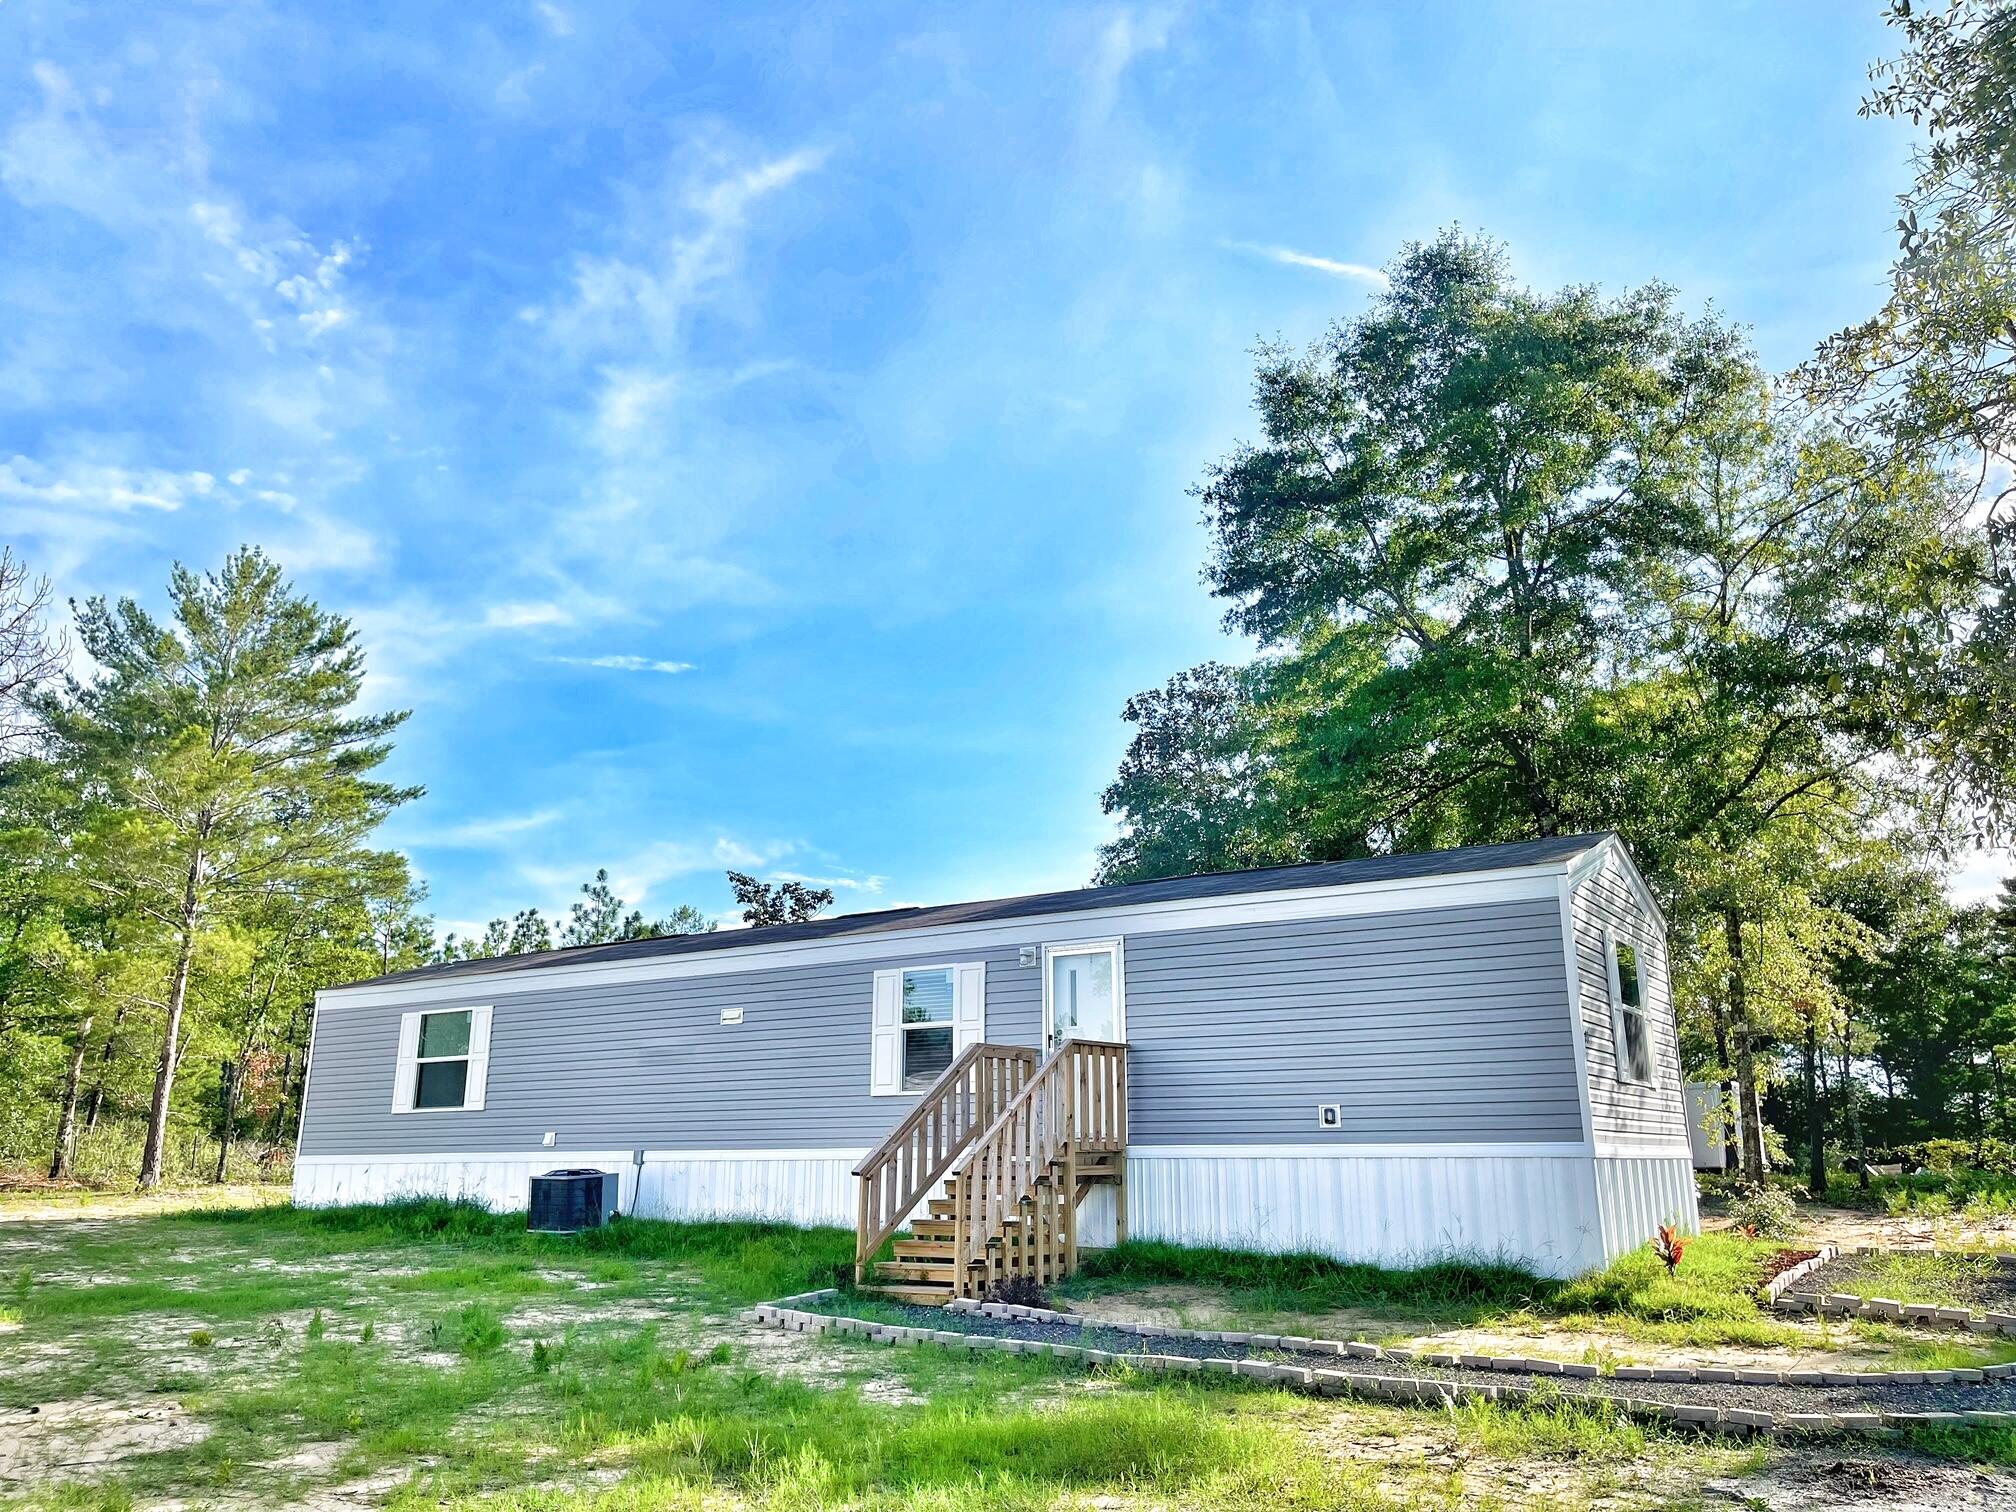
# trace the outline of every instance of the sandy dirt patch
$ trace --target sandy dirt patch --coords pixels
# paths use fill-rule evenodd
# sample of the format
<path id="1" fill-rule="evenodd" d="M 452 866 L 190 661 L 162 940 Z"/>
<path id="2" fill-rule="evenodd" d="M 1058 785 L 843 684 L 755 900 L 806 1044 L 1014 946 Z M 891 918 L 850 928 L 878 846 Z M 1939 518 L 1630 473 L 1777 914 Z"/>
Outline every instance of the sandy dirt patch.
<path id="1" fill-rule="evenodd" d="M 1839 1509 L 1866 1509 L 1875 1512 L 1965 1512 L 2016 1505 L 2016 1476 L 1898 1454 L 1878 1458 L 1857 1454 L 1799 1452 L 1786 1455 L 1756 1474 L 1708 1481 L 1703 1490 L 1738 1507 L 1758 1508 L 1768 1512 L 1835 1512 Z"/>
<path id="2" fill-rule="evenodd" d="M 70 1188 L 0 1189 L 0 1227 L 23 1222 L 67 1222 L 96 1223 L 136 1217 L 155 1217 L 197 1208 L 260 1207 L 284 1203 L 291 1199 L 291 1187 L 281 1185 L 226 1185 L 151 1192 L 103 1192 Z"/>
<path id="3" fill-rule="evenodd" d="M 131 1455 L 183 1447 L 201 1440 L 209 1431 L 170 1401 L 154 1401 L 143 1405 L 93 1398 L 49 1402 L 32 1409 L 0 1411 L 0 1482 L 84 1478 Z"/>

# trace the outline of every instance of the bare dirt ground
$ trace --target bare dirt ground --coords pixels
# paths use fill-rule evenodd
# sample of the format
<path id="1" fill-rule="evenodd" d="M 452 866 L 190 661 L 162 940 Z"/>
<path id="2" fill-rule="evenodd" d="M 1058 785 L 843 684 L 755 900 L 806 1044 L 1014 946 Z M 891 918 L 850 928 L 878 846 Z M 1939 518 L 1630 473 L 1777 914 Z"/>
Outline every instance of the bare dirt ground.
<path id="1" fill-rule="evenodd" d="M 2016 1248 L 2016 1217 L 1925 1216 L 1917 1213 L 1891 1215 L 1801 1200 L 1799 1206 L 1800 1238 L 1789 1242 L 1833 1243 L 1842 1247 L 1985 1249 Z M 1704 1230 L 1726 1229 L 1731 1225 L 1726 1216 L 1703 1214 Z"/>
<path id="2" fill-rule="evenodd" d="M 223 1184 L 139 1192 L 105 1192 L 79 1186 L 42 1183 L 27 1185 L 16 1182 L 0 1184 L 0 1225 L 158 1216 L 197 1208 L 258 1207 L 283 1203 L 290 1198 L 290 1189 L 283 1185 Z"/>

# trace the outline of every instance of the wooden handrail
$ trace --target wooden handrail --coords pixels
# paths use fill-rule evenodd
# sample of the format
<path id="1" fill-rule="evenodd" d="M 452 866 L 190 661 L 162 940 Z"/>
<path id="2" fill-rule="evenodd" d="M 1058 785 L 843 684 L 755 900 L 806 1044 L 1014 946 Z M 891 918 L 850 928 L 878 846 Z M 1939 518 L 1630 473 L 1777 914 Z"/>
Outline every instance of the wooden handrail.
<path id="1" fill-rule="evenodd" d="M 1119 1042 L 1067 1040 L 1042 1064 L 986 1131 L 970 1141 L 951 1163 L 954 1232 L 952 1285 L 956 1296 L 976 1296 L 1001 1275 L 1028 1274 L 1047 1284 L 1076 1269 L 1077 1161 L 1085 1155 L 1123 1159 L 1127 1136 L 1127 1046 Z"/>
<path id="2" fill-rule="evenodd" d="M 976 1134 L 990 1126 L 1023 1089 L 1037 1056 L 1029 1047 L 977 1043 L 968 1047 L 934 1082 L 888 1137 L 853 1170 L 858 1186 L 856 1278 L 863 1279 L 867 1265 L 883 1242 L 906 1223 L 917 1204 L 943 1177 Z"/>

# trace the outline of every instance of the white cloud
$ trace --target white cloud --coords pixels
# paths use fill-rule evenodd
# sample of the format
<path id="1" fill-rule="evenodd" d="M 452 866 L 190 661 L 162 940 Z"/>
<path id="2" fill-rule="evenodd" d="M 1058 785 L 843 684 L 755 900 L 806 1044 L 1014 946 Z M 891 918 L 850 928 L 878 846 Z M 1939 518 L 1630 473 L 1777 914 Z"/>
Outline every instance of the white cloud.
<path id="1" fill-rule="evenodd" d="M 676 374 L 637 369 L 604 369 L 601 373 L 603 387 L 598 399 L 596 429 L 599 441 L 606 451 L 621 450 L 639 429 L 655 421 L 678 386 Z"/>
<path id="2" fill-rule="evenodd" d="M 98 510 L 124 514 L 137 510 L 177 511 L 193 499 L 212 493 L 216 478 L 202 471 L 179 473 L 161 469 L 128 467 L 86 462 L 55 468 L 18 455 L 0 465 L 0 500 L 14 500 L 81 510 Z"/>
<path id="3" fill-rule="evenodd" d="M 561 817 L 561 810 L 550 808 L 524 814 L 472 819 L 443 829 L 402 835 L 403 844 L 419 848 L 482 849 L 496 848 L 530 832 L 547 827 Z"/>
<path id="4" fill-rule="evenodd" d="M 549 602 L 519 602 L 493 605 L 484 614 L 483 624 L 486 628 L 509 629 L 567 625 L 573 623 L 574 615 L 561 605 Z"/>
<path id="5" fill-rule="evenodd" d="M 548 0 L 538 0 L 534 8 L 553 36 L 563 38 L 571 36 L 575 30 L 572 15 Z"/>
<path id="6" fill-rule="evenodd" d="M 871 896 L 880 895 L 889 879 L 883 875 L 853 876 L 817 876 L 788 871 L 775 871 L 769 875 L 776 881 L 794 881 L 810 886 L 857 892 Z"/>
<path id="7" fill-rule="evenodd" d="M 1223 244 L 1227 249 L 1266 259 L 1282 265 L 1310 269 L 1330 276 L 1365 282 L 1384 289 L 1389 283 L 1387 276 L 1378 268 L 1367 265 L 1341 261 L 1281 246 L 1229 240 Z"/>
<path id="8" fill-rule="evenodd" d="M 544 659 L 554 663 L 633 672 L 649 672 L 669 674 L 683 673 L 694 669 L 694 663 L 654 659 L 632 654 L 611 654 L 591 657 L 567 656 L 553 656 Z"/>
<path id="9" fill-rule="evenodd" d="M 1992 848 L 1971 853 L 1946 877 L 1946 892 L 1956 903 L 1965 904 L 1992 901 L 1997 897 L 2005 880 L 2016 876 L 2016 852 L 2006 848 Z"/>

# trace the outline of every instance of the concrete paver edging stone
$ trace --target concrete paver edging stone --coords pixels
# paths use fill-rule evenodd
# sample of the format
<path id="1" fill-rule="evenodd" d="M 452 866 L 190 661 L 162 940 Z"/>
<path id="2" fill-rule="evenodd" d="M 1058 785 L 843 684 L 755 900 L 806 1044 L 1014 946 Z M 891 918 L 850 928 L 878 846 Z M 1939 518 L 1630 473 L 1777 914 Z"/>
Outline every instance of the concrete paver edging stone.
<path id="1" fill-rule="evenodd" d="M 1767 1297 L 1775 1310 L 1791 1313 L 1810 1312 L 1823 1317 L 1855 1317 L 1871 1321 L 1884 1321 L 2016 1338 L 2016 1314 L 2000 1312 L 1974 1313 L 1971 1309 L 1902 1302 L 1894 1299 L 1839 1292 L 1792 1291 L 1790 1286 L 1845 1253 L 1855 1255 L 1923 1253 L 1936 1254 L 1934 1250 L 1903 1250 L 1874 1246 L 1857 1246 L 1845 1251 L 1828 1244 L 1818 1258 L 1791 1269 L 1767 1287 Z"/>
<path id="2" fill-rule="evenodd" d="M 839 1300 L 839 1289 L 829 1287 L 744 1311 L 742 1319 L 796 1332 L 852 1334 L 882 1344 L 1045 1355 L 1098 1368 L 1124 1363 L 1143 1371 L 1232 1375 L 1328 1396 L 1348 1395 L 1449 1406 L 1468 1401 L 1518 1402 L 1550 1389 L 1546 1385 L 1438 1380 L 1424 1377 L 1376 1375 L 1268 1359 L 1203 1358 L 1174 1352 L 1126 1353 L 993 1334 L 895 1325 L 804 1309 Z M 1113 1322 L 1057 1310 L 956 1299 L 943 1310 L 949 1316 L 976 1315 L 993 1320 L 1085 1328 L 1177 1342 L 1187 1340 L 1309 1355 L 1546 1377 L 1599 1378 L 1595 1364 L 1385 1348 L 1365 1342 Z M 1941 1423 L 1991 1423 L 2016 1426 L 2016 1411 L 1784 1413 L 1613 1395 L 1605 1398 L 1635 1418 L 1740 1434 L 1889 1433 Z M 1618 1367 L 1609 1378 L 1615 1382 L 1736 1383 L 1755 1386 L 1910 1385 L 2000 1381 L 2016 1376 L 2016 1362 L 1973 1369 L 1913 1372 L 1853 1372 L 1734 1370 L 1726 1368 Z"/>

